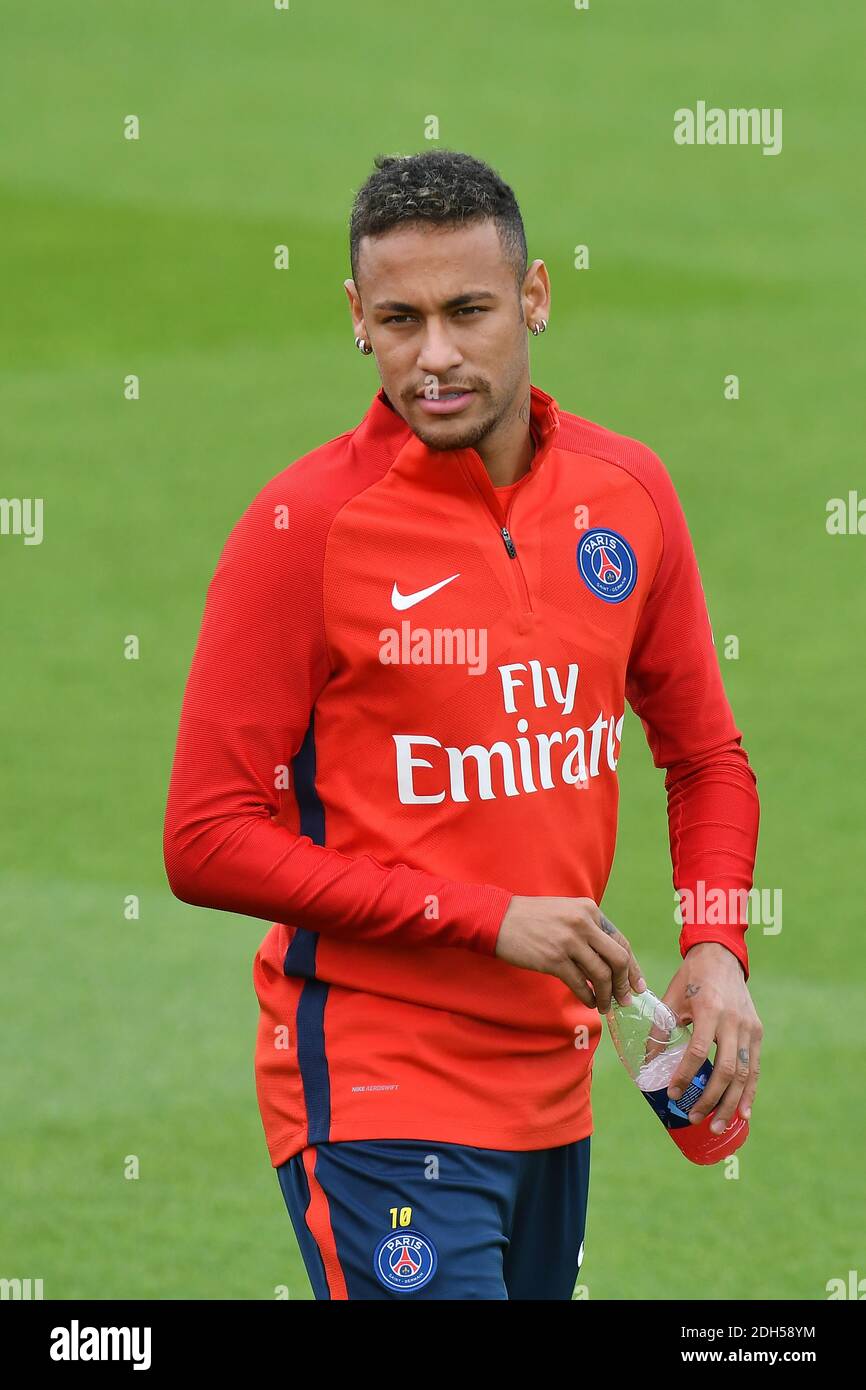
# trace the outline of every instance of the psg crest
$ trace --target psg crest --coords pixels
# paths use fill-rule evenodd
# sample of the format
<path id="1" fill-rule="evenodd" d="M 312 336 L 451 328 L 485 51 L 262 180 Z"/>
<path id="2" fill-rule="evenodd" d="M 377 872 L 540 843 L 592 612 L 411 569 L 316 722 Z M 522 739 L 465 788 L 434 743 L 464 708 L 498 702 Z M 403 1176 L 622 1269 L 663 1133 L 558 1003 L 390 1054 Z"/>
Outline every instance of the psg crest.
<path id="1" fill-rule="evenodd" d="M 437 1257 L 435 1248 L 429 1240 L 415 1231 L 409 1230 L 387 1236 L 380 1241 L 374 1254 L 374 1270 L 379 1281 L 387 1288 L 401 1292 L 413 1292 L 424 1286 L 432 1279 L 437 1267 Z"/>
<path id="2" fill-rule="evenodd" d="M 599 598 L 610 603 L 621 603 L 633 592 L 637 578 L 637 563 L 634 551 L 628 541 L 618 532 L 594 527 L 582 536 L 577 548 L 577 563 L 581 576 L 589 589 Z"/>

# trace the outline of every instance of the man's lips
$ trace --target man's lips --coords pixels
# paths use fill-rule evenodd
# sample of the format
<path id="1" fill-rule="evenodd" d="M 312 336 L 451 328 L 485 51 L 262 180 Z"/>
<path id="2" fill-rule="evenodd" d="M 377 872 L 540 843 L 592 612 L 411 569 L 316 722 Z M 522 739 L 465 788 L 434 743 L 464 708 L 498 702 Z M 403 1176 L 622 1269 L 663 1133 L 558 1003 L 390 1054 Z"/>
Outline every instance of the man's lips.
<path id="1" fill-rule="evenodd" d="M 463 409 L 475 394 L 471 388 L 440 387 L 437 397 L 429 397 L 422 393 L 415 394 L 419 404 L 427 413 L 436 414 L 448 414 Z"/>

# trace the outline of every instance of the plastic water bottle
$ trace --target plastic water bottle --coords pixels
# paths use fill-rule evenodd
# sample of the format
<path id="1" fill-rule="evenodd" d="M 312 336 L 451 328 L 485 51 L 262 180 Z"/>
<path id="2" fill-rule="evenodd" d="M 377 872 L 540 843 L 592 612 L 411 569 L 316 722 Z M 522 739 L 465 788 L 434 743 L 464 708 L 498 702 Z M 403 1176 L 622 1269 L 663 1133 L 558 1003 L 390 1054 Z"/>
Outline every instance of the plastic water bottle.
<path id="1" fill-rule="evenodd" d="M 701 1096 L 714 1068 L 707 1058 L 677 1102 L 669 1098 L 667 1090 L 691 1041 L 692 1026 L 680 1024 L 677 1014 L 647 988 L 643 993 L 632 992 L 632 1005 L 624 1006 L 615 1001 L 606 1017 L 613 1043 L 622 1062 L 682 1153 L 695 1164 L 714 1164 L 737 1150 L 748 1138 L 749 1124 L 736 1109 L 726 1131 L 717 1135 L 710 1130 L 715 1109 L 698 1124 L 690 1124 L 688 1112 Z"/>

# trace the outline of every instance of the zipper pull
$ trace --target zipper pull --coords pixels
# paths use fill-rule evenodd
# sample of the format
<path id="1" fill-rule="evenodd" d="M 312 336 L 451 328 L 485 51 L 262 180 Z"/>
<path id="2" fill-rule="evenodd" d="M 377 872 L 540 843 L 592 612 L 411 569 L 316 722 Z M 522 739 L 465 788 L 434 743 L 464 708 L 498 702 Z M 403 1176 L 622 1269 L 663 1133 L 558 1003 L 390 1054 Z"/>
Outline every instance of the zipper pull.
<path id="1" fill-rule="evenodd" d="M 515 545 L 508 529 L 502 526 L 501 531 L 501 535 L 508 554 L 513 560 L 517 554 Z"/>

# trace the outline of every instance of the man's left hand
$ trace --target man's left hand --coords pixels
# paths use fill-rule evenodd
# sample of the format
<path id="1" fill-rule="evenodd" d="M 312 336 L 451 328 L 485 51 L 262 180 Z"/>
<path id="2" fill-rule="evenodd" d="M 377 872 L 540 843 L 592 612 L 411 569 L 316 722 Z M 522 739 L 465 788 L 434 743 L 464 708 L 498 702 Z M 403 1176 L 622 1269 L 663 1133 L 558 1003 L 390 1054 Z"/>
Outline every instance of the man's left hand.
<path id="1" fill-rule="evenodd" d="M 763 1028 L 751 999 L 740 961 L 727 947 L 710 941 L 692 945 L 662 998 L 684 1022 L 693 1022 L 692 1040 L 668 1088 L 668 1096 L 677 1101 L 709 1055 L 714 1040 L 718 1047 L 711 1077 L 700 1099 L 689 1110 L 690 1121 L 696 1125 L 717 1107 L 711 1130 L 719 1134 L 727 1128 L 738 1106 L 741 1117 L 749 1118 L 757 1085 Z"/>

